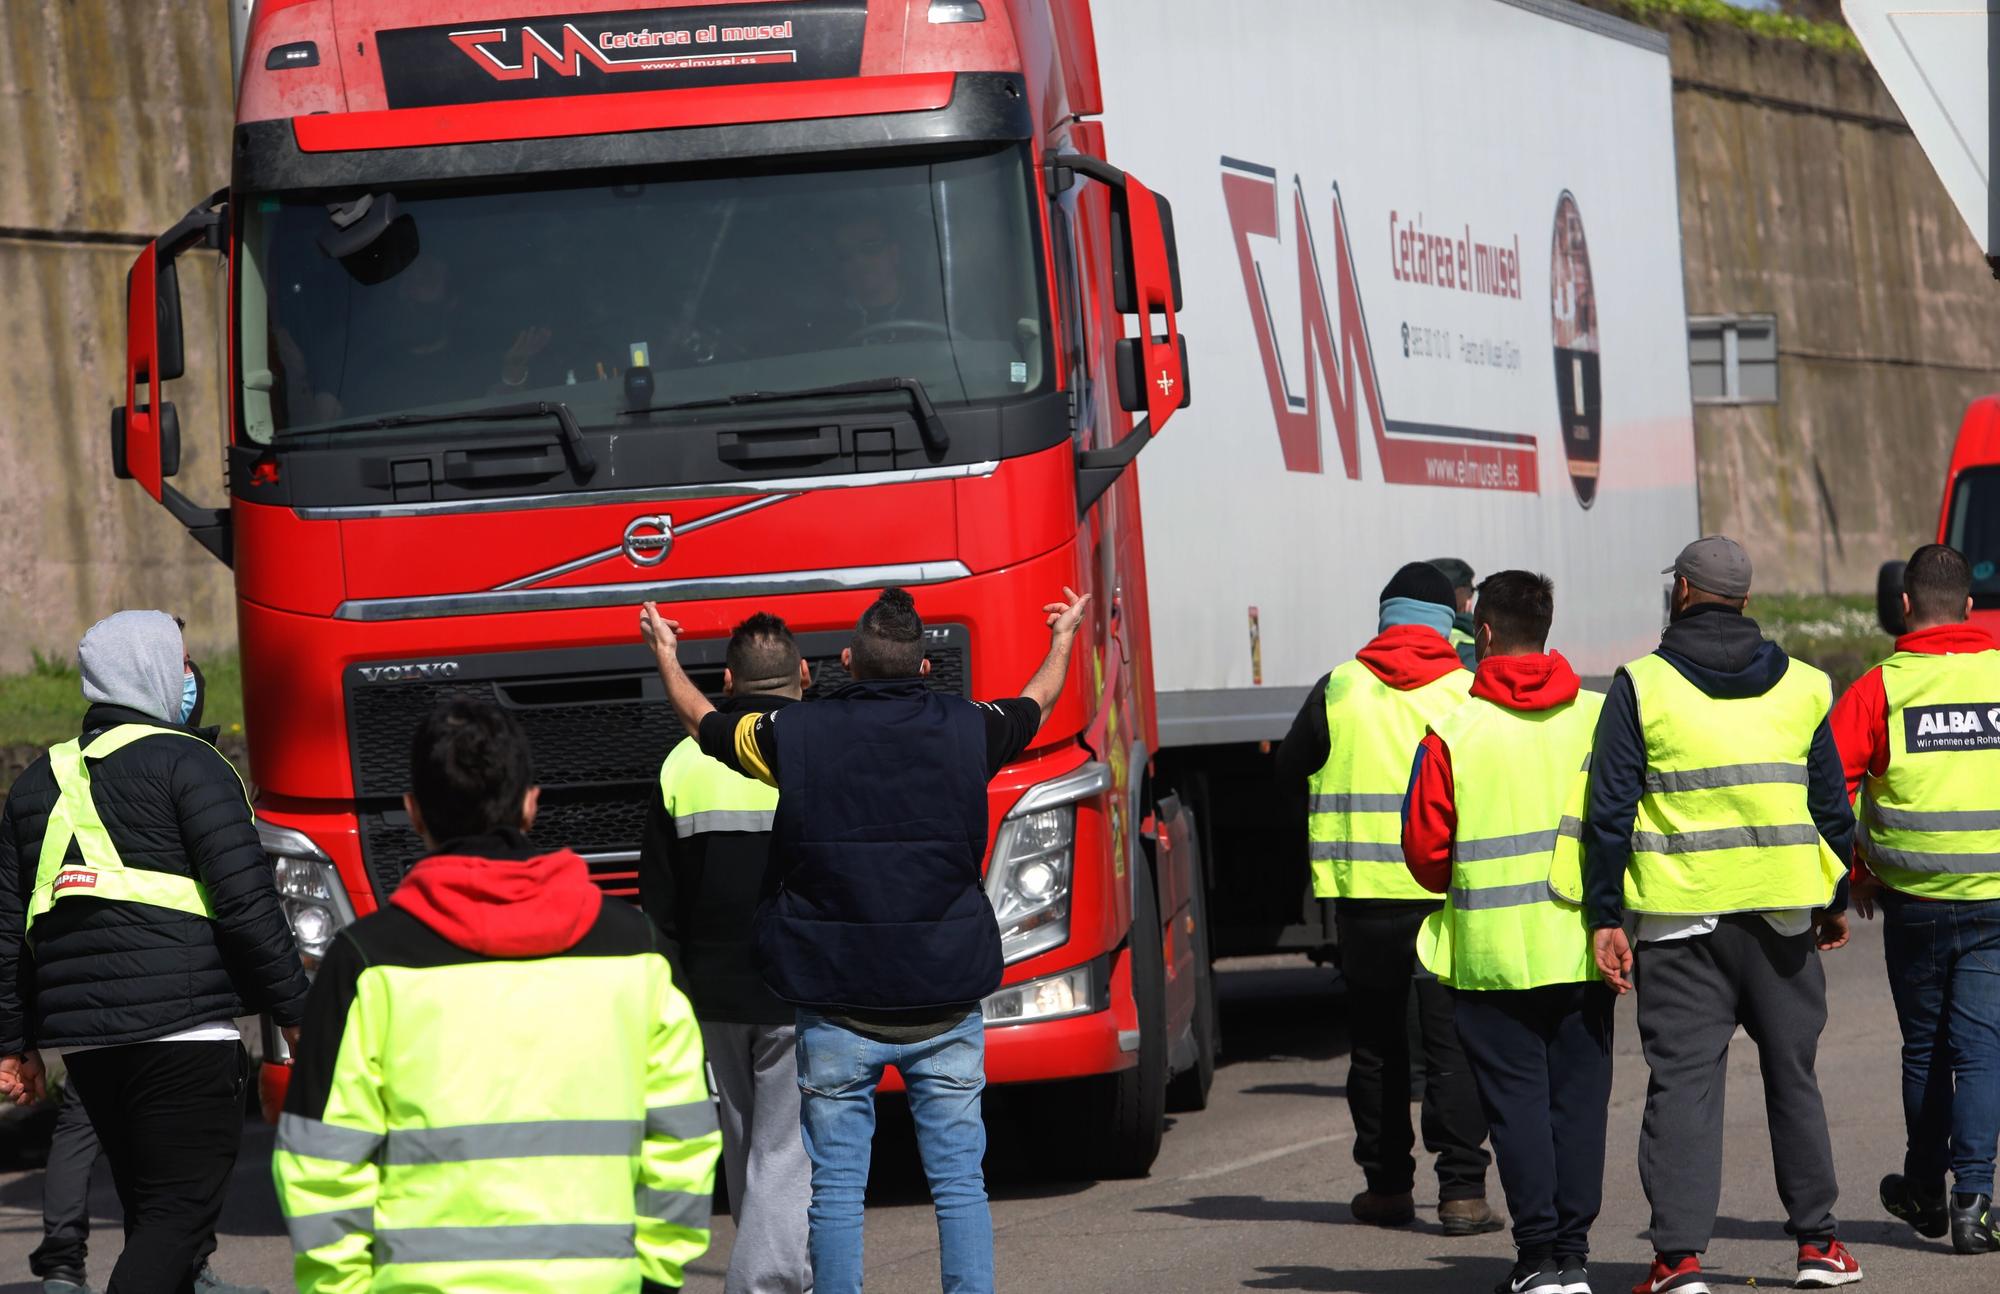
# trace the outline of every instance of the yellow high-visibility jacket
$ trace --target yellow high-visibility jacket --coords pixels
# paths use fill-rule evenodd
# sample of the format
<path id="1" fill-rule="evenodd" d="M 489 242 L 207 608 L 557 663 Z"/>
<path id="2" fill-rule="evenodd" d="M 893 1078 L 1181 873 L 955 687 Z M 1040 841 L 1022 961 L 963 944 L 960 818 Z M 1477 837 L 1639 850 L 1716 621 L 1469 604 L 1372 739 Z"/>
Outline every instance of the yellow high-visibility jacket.
<path id="1" fill-rule="evenodd" d="M 276 1144 L 273 1173 L 294 1246 L 301 1294 L 635 1294 L 643 1280 L 678 1288 L 686 1264 L 706 1251 L 719 1131 L 706 1086 L 699 1029 L 643 914 L 614 898 L 592 903 L 582 860 L 567 852 L 537 858 L 523 845 L 515 859 L 428 859 L 411 873 L 394 905 L 353 925 L 334 941 L 314 983 Z M 518 901 L 498 917 L 462 897 L 481 867 L 541 869 L 511 878 Z M 507 928 L 510 920 L 560 947 L 527 949 Z"/>

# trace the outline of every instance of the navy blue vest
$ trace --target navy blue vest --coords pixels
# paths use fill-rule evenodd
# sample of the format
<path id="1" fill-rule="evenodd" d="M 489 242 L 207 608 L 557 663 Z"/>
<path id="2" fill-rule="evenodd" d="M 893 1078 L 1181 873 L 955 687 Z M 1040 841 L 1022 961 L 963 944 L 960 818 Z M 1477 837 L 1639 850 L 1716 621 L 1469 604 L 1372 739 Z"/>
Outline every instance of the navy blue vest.
<path id="1" fill-rule="evenodd" d="M 987 826 L 985 719 L 977 707 L 963 699 L 932 692 L 919 678 L 851 683 L 828 698 L 783 708 L 772 720 L 780 795 L 773 830 L 773 857 L 780 888 L 759 909 L 755 937 L 766 983 L 781 997 L 796 1004 L 826 1008 L 911 1010 L 976 1002 L 999 987 L 1002 965 L 997 923 L 980 881 Z"/>

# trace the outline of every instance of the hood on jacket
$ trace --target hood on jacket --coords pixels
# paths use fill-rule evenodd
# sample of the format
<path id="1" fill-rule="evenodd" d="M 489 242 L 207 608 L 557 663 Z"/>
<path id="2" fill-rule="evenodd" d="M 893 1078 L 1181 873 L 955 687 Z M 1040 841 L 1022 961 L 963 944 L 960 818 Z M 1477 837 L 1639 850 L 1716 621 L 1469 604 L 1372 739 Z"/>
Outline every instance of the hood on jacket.
<path id="1" fill-rule="evenodd" d="M 596 924 L 604 895 L 591 880 L 584 860 L 570 849 L 538 854 L 521 832 L 504 832 L 450 842 L 414 866 L 390 898 L 391 905 L 404 909 L 453 945 L 488 956 L 512 958 L 548 957 L 572 947 Z"/>
<path id="2" fill-rule="evenodd" d="M 157 610 L 126 610 L 101 620 L 85 633 L 77 650 L 84 698 L 89 702 L 119 707 L 149 716 L 152 720 L 178 726 L 181 720 L 185 654 L 181 629 L 172 616 Z"/>
<path id="3" fill-rule="evenodd" d="M 1968 623 L 1953 623 L 1910 632 L 1897 637 L 1894 644 L 1895 651 L 1925 654 L 1956 654 L 2000 650 L 2000 644 L 1986 628 Z"/>
<path id="4" fill-rule="evenodd" d="M 1698 604 L 1664 630 L 1658 653 L 1705 694 L 1722 700 L 1763 696 L 1784 677 L 1791 660 L 1780 646 L 1764 638 L 1756 621 L 1733 608 L 1718 604 Z"/>
<path id="5" fill-rule="evenodd" d="M 1471 689 L 1471 695 L 1516 711 L 1537 711 L 1552 708 L 1574 699 L 1580 691 L 1580 679 L 1566 659 L 1558 651 L 1542 654 L 1489 656 L 1480 662 Z"/>
<path id="6" fill-rule="evenodd" d="M 1424 625 L 1396 625 L 1383 630 L 1357 653 L 1357 658 L 1385 684 L 1398 690 L 1411 690 L 1425 685 L 1462 666 L 1455 650 L 1440 631 Z"/>

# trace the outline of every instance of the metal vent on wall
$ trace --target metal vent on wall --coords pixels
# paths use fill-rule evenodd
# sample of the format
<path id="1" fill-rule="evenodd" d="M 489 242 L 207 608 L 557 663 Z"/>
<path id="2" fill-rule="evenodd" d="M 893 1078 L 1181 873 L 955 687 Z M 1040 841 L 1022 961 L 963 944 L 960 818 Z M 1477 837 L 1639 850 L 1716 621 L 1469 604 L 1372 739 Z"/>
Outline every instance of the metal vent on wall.
<path id="1" fill-rule="evenodd" d="M 544 788 L 533 838 L 549 848 L 567 846 L 583 854 L 606 892 L 636 898 L 634 863 L 661 761 L 684 734 L 645 648 L 636 646 L 470 656 L 433 664 L 429 678 L 385 679 L 376 665 L 349 667 L 345 680 L 350 754 L 359 807 L 362 854 L 378 898 L 385 897 L 424 851 L 402 809 L 414 731 L 425 712 L 446 698 L 469 695 L 508 709 L 529 737 L 536 781 Z M 969 635 L 962 626 L 931 626 L 929 684 L 936 690 L 969 696 Z M 838 657 L 847 633 L 802 634 L 799 645 L 814 671 L 810 697 L 824 696 L 849 681 Z M 683 649 L 691 678 L 714 698 L 720 695 L 724 642 L 704 639 Z"/>

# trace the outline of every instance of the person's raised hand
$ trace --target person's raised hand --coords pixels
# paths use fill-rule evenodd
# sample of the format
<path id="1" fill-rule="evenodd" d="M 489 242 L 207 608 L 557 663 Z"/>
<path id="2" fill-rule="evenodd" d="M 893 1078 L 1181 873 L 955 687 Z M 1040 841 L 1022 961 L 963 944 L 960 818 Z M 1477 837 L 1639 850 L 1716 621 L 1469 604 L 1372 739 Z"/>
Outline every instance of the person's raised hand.
<path id="1" fill-rule="evenodd" d="M 1633 954 L 1625 931 L 1618 927 L 1610 927 L 1593 931 L 1593 952 L 1596 966 L 1605 983 L 1621 996 L 1632 991 L 1631 971 L 1633 964 Z"/>
<path id="2" fill-rule="evenodd" d="M 1817 947 L 1822 951 L 1831 951 L 1845 946 L 1849 940 L 1849 925 L 1845 911 L 1829 912 L 1822 910 L 1814 914 L 1814 928 Z"/>
<path id="3" fill-rule="evenodd" d="M 1078 629 L 1091 594 L 1078 595 L 1066 586 L 1063 591 L 1064 600 L 1045 604 L 1044 609 L 1052 636 L 1066 637 L 1073 636 Z"/>
<path id="4" fill-rule="evenodd" d="M 665 618 L 655 603 L 649 601 L 643 604 L 640 615 L 641 639 L 660 656 L 672 656 L 676 651 L 681 626 L 678 622 Z"/>

